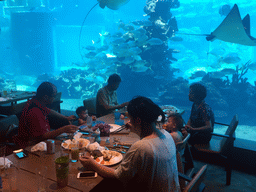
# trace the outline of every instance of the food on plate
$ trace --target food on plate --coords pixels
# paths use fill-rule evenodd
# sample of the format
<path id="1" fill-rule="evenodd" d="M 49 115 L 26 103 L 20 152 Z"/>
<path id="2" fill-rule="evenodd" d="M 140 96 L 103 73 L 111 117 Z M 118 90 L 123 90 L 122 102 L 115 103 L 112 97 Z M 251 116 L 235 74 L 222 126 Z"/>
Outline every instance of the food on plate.
<path id="1" fill-rule="evenodd" d="M 98 129 L 100 130 L 100 136 L 109 136 L 110 132 L 110 130 L 111 126 L 109 124 L 103 123 L 99 123 L 97 124 L 93 127 L 92 128 L 93 132 L 94 131 Z"/>
<path id="2" fill-rule="evenodd" d="M 102 156 L 93 156 L 92 154 L 92 156 L 95 160 L 98 163 L 104 165 L 113 165 L 120 162 L 121 161 L 123 157 L 122 156 L 119 152 L 108 150 L 105 150 L 101 151 Z M 98 155 L 100 155 L 99 153 Z"/>
<path id="3" fill-rule="evenodd" d="M 99 143 L 95 142 L 91 144 L 90 143 L 87 147 L 87 150 L 91 152 L 95 150 L 100 150 L 101 151 L 105 149 L 105 148 L 99 145 Z"/>
<path id="4" fill-rule="evenodd" d="M 71 147 L 76 146 L 80 149 L 83 148 L 87 148 L 90 143 L 90 141 L 86 139 L 82 138 L 80 138 L 77 140 L 73 139 L 72 142 L 70 139 L 63 142 L 61 145 L 63 148 L 68 149 L 69 149 L 70 151 Z"/>
<path id="5" fill-rule="evenodd" d="M 95 159 L 98 157 L 100 157 L 104 155 L 100 152 L 102 151 L 97 150 L 93 150 L 95 151 L 92 151 L 92 155 L 94 158 Z"/>

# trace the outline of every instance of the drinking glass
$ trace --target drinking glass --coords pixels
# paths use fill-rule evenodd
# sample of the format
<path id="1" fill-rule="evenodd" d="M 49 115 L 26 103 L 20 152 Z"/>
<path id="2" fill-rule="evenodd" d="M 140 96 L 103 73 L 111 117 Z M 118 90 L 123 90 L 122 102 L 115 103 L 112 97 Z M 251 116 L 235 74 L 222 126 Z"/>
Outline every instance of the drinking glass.
<path id="1" fill-rule="evenodd" d="M 90 129 L 92 126 L 92 117 L 91 116 L 87 116 L 87 125 Z"/>
<path id="2" fill-rule="evenodd" d="M 71 149 L 71 162 L 77 162 L 79 158 L 79 150 L 78 146 L 72 146 Z"/>
<path id="3" fill-rule="evenodd" d="M 67 156 L 62 156 L 58 158 L 55 161 L 56 175 L 57 179 L 57 183 L 58 187 L 63 187 L 67 186 L 68 182 L 69 166 L 69 157 Z"/>

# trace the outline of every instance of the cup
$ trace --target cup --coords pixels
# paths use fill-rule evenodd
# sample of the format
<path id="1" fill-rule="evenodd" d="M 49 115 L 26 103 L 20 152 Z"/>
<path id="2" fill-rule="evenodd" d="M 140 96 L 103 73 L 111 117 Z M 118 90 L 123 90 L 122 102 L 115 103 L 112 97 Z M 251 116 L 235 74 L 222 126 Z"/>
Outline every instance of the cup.
<path id="1" fill-rule="evenodd" d="M 61 188 L 67 186 L 68 182 L 69 166 L 69 157 L 67 156 L 64 156 L 57 158 L 55 161 L 56 174 L 57 180 L 57 186 Z"/>
<path id="2" fill-rule="evenodd" d="M 119 120 L 121 115 L 121 113 L 117 111 L 115 113 L 114 111 L 115 120 Z"/>
<path id="3" fill-rule="evenodd" d="M 79 158 L 79 150 L 78 146 L 72 146 L 71 149 L 71 162 L 77 162 Z"/>
<path id="4" fill-rule="evenodd" d="M 90 129 L 92 126 L 92 117 L 91 116 L 87 116 L 87 125 Z"/>
<path id="5" fill-rule="evenodd" d="M 43 166 L 42 168 L 36 168 L 36 175 L 38 188 L 38 192 L 43 192 L 47 191 L 48 186 L 47 181 L 46 175 L 47 173 L 47 167 Z"/>

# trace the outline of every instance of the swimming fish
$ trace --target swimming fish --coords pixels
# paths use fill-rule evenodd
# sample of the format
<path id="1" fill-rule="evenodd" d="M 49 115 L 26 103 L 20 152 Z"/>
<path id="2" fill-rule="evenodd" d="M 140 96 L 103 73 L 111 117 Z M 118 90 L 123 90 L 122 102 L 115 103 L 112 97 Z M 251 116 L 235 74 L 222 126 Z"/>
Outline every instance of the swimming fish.
<path id="1" fill-rule="evenodd" d="M 127 65 L 133 63 L 135 61 L 134 57 L 130 56 L 128 57 L 124 57 L 126 58 L 122 61 L 121 62 Z"/>
<path id="2" fill-rule="evenodd" d="M 221 48 L 215 48 L 208 52 L 207 51 L 207 56 L 209 54 L 213 55 L 217 57 L 219 57 L 223 56 L 226 52 L 226 50 L 225 49 L 220 47 Z"/>
<path id="3" fill-rule="evenodd" d="M 132 24 L 134 24 L 136 26 L 152 26 L 152 22 L 148 20 L 139 20 L 137 21 L 133 21 Z"/>
<path id="4" fill-rule="evenodd" d="M 222 62 L 230 64 L 237 63 L 240 61 L 241 61 L 241 60 L 238 55 L 237 53 L 230 53 L 228 54 L 224 57 L 220 58 L 219 62 Z"/>
<path id="5" fill-rule="evenodd" d="M 191 75 L 192 76 L 188 78 L 190 79 L 194 79 L 200 77 L 202 77 L 206 75 L 206 72 L 204 71 L 197 71 Z"/>
<path id="6" fill-rule="evenodd" d="M 233 74 L 237 71 L 231 68 L 225 68 L 220 71 L 221 72 L 227 75 L 232 74 Z"/>
<path id="7" fill-rule="evenodd" d="M 103 9 L 104 9 L 106 5 L 109 9 L 115 10 L 119 9 L 119 8 L 129 2 L 129 0 L 96 0 L 99 2 L 99 6 Z"/>
<path id="8" fill-rule="evenodd" d="M 161 39 L 157 38 L 152 38 L 148 40 L 147 43 L 149 43 L 151 45 L 162 45 L 163 43 L 163 41 Z"/>

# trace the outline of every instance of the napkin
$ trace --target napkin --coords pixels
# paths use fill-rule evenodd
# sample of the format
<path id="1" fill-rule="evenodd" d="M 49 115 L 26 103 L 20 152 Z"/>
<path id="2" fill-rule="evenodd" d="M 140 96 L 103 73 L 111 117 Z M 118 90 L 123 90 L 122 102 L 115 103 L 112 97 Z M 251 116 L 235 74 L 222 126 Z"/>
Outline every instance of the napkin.
<path id="1" fill-rule="evenodd" d="M 45 142 L 41 142 L 37 144 L 31 148 L 31 152 L 40 151 L 46 151 L 47 149 L 46 143 Z"/>
<path id="2" fill-rule="evenodd" d="M 90 151 L 99 150 L 100 151 L 105 150 L 105 147 L 100 146 L 98 142 L 94 142 L 94 143 L 88 145 L 87 149 Z"/>
<path id="3" fill-rule="evenodd" d="M 81 139 L 82 133 L 78 132 L 77 132 L 74 136 L 73 138 L 77 141 L 79 141 L 80 137 Z"/>
<path id="4" fill-rule="evenodd" d="M 9 168 L 11 164 L 14 164 L 7 158 L 5 158 L 5 166 Z M 4 158 L 2 157 L 0 157 L 0 168 L 3 168 L 4 166 Z"/>

